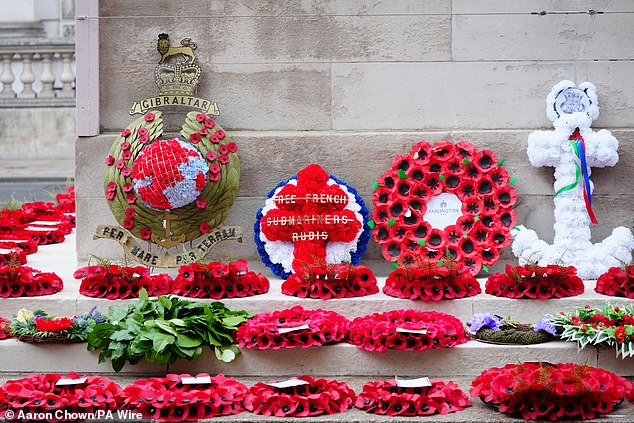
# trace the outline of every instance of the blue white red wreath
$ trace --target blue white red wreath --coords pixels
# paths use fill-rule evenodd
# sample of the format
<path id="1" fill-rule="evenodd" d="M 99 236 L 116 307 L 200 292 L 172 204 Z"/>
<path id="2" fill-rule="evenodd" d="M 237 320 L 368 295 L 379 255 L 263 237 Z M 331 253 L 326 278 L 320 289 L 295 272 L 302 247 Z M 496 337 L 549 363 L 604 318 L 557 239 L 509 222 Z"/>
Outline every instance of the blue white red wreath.
<path id="1" fill-rule="evenodd" d="M 348 242 L 326 241 L 326 254 L 325 261 L 330 264 L 341 263 L 349 263 L 354 266 L 359 263 L 361 257 L 365 251 L 370 237 L 370 229 L 368 225 L 369 213 L 363 200 L 354 188 L 333 176 L 328 174 L 318 165 L 312 164 L 298 173 L 302 178 L 309 175 L 324 173 L 328 178 L 324 188 L 328 188 L 335 185 L 344 192 L 347 198 L 347 203 L 343 211 L 352 212 L 360 224 L 353 239 Z M 275 188 L 270 191 L 264 207 L 260 208 L 256 215 L 256 221 L 254 225 L 254 240 L 264 263 L 270 268 L 273 273 L 283 278 L 287 278 L 292 274 L 300 261 L 307 266 L 318 264 L 310 262 L 311 258 L 305 257 L 298 257 L 296 253 L 295 244 L 292 240 L 286 241 L 271 241 L 262 230 L 262 222 L 270 211 L 280 211 L 274 198 L 288 185 L 299 186 L 297 174 L 284 182 L 279 183 Z M 321 212 L 316 210 L 312 216 L 317 215 Z"/>

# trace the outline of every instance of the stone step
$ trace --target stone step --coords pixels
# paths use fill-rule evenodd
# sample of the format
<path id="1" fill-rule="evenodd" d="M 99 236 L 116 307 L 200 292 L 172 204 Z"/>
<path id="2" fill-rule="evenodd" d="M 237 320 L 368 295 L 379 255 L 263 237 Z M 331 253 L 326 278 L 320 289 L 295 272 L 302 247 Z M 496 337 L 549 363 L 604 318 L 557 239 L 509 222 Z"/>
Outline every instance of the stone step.
<path id="1" fill-rule="evenodd" d="M 395 375 L 414 376 L 426 374 L 438 377 L 475 376 L 487 368 L 525 361 L 574 362 L 601 367 L 625 376 L 634 376 L 634 359 L 616 359 L 614 349 L 587 348 L 578 353 L 576 344 L 561 341 L 529 346 L 502 346 L 471 341 L 452 349 L 419 352 L 391 351 L 386 353 L 366 352 L 346 343 L 305 349 L 265 350 L 245 350 L 233 363 L 225 364 L 217 361 L 210 349 L 205 351 L 204 356 L 194 362 L 180 361 L 171 367 L 173 371 L 224 373 L 232 375 L 274 377 L 310 374 L 338 376 L 377 375 Z M 283 295 L 280 291 L 281 280 L 271 277 L 271 291 L 266 294 L 248 298 L 224 300 L 228 307 L 256 313 L 287 308 L 299 304 L 308 309 L 321 308 L 334 310 L 350 318 L 380 311 L 411 308 L 447 312 L 465 321 L 475 312 L 491 311 L 526 322 L 532 322 L 546 313 L 553 313 L 586 304 L 600 304 L 607 300 L 620 304 L 634 301 L 613 299 L 593 292 L 593 281 L 586 282 L 586 292 L 580 296 L 555 300 L 512 300 L 483 294 L 470 298 L 437 302 L 425 302 L 392 298 L 381 293 L 361 298 L 329 300 L 300 299 Z M 95 305 L 105 313 L 110 305 L 119 305 L 136 300 L 107 300 L 84 297 L 78 294 L 79 282 L 72 277 L 76 265 L 74 245 L 74 232 L 62 244 L 41 246 L 38 253 L 29 257 L 29 265 L 43 271 L 54 271 L 64 280 L 65 288 L 58 294 L 43 297 L 4 299 L 0 302 L 0 316 L 9 318 L 23 307 L 33 310 L 40 309 L 59 315 L 73 315 L 85 312 Z M 33 345 L 14 340 L 0 342 L 1 372 L 57 372 L 72 371 L 95 373 L 112 373 L 110 362 L 97 364 L 97 354 L 87 352 L 85 344 L 59 345 Z M 165 367 L 143 362 L 135 366 L 126 365 L 123 372 L 127 374 L 159 374 L 166 371 Z M 381 288 L 386 280 L 382 276 L 378 281 Z M 268 270 L 262 269 L 268 276 Z"/>
<path id="2" fill-rule="evenodd" d="M 453 422 L 462 423 L 485 422 L 518 422 L 517 418 L 497 412 L 476 398 L 471 398 L 472 405 L 459 412 L 442 415 L 424 416 L 423 420 L 433 422 Z M 355 408 L 351 408 L 345 412 L 333 415 L 301 418 L 302 423 L 363 423 L 367 422 L 412 423 L 416 418 L 411 417 L 374 415 Z M 263 422 L 297 422 L 298 418 L 264 417 L 245 411 L 236 415 L 219 417 L 206 420 L 199 420 L 199 422 L 227 422 L 240 423 Z M 625 401 L 621 406 L 608 415 L 600 416 L 586 422 L 631 422 L 634 414 L 634 405 Z M 363 384 L 369 381 L 389 379 L 394 375 L 374 375 L 370 377 L 334 377 L 320 375 L 315 377 L 322 377 L 344 381 L 358 394 L 362 391 Z M 112 380 L 124 387 L 131 384 L 140 377 L 135 375 L 107 375 Z M 236 377 L 237 380 L 249 386 L 261 381 L 281 380 L 281 378 L 272 378 Z M 467 395 L 473 378 L 457 377 L 450 379 L 459 385 Z M 4 383 L 6 380 L 23 378 L 25 374 L 0 374 L 0 383 Z M 112 422 L 112 419 L 92 420 L 94 422 Z"/>
<path id="3" fill-rule="evenodd" d="M 251 297 L 222 300 L 229 308 L 248 310 L 251 314 L 288 308 L 299 304 L 307 309 L 315 309 L 319 308 L 333 310 L 351 319 L 359 316 L 398 309 L 414 309 L 439 311 L 451 314 L 464 321 L 468 320 L 473 313 L 490 312 L 530 324 L 546 314 L 554 314 L 584 305 L 600 305 L 607 301 L 620 305 L 634 304 L 634 299 L 608 297 L 594 291 L 595 281 L 585 281 L 585 293 L 574 297 L 547 300 L 517 299 L 500 298 L 483 293 L 474 297 L 434 302 L 428 302 L 394 298 L 381 293 L 359 298 L 351 298 L 324 300 L 316 299 L 302 299 L 281 294 L 282 280 L 274 275 L 259 262 L 250 261 L 249 265 L 250 269 L 261 272 L 269 278 L 272 287 L 268 293 Z M 73 272 L 78 268 L 75 253 L 75 231 L 67 236 L 65 243 L 40 246 L 38 253 L 29 256 L 27 265 L 45 272 L 54 272 L 62 278 L 65 286 L 63 291 L 49 296 L 12 298 L 0 300 L 0 317 L 9 318 L 23 307 L 33 310 L 40 309 L 59 315 L 74 315 L 84 313 L 94 306 L 105 313 L 111 305 L 119 305 L 136 301 L 132 299 L 116 301 L 86 297 L 78 293 L 80 281 L 73 278 Z M 382 269 L 375 272 L 383 272 L 384 263 L 364 263 L 372 269 Z M 385 276 L 377 276 L 379 288 L 385 285 Z M 484 293 L 486 278 L 478 278 Z M 166 271 L 175 277 L 176 269 L 170 269 Z M 198 301 L 213 301 L 211 300 L 194 299 Z"/>

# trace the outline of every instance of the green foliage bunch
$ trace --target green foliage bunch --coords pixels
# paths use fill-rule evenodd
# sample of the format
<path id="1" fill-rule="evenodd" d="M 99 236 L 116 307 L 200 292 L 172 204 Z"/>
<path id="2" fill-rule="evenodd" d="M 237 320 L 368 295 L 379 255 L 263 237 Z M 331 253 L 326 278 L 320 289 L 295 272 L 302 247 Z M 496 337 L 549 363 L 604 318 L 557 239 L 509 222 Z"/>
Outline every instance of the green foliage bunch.
<path id="1" fill-rule="evenodd" d="M 240 352 L 239 348 L 234 344 L 233 333 L 239 325 L 251 317 L 245 310 L 234 311 L 227 308 L 220 302 L 204 303 L 191 301 L 169 296 L 161 296 L 149 299 L 146 291 L 141 289 L 137 303 L 110 307 L 107 322 L 96 325 L 88 337 L 88 351 L 100 350 L 99 359 L 100 364 L 110 357 L 114 371 L 119 372 L 128 360 L 132 364 L 136 364 L 144 357 L 150 362 L 162 364 L 172 364 L 179 358 L 190 360 L 198 358 L 206 345 L 213 348 L 218 359 L 227 362 L 232 361 Z"/>

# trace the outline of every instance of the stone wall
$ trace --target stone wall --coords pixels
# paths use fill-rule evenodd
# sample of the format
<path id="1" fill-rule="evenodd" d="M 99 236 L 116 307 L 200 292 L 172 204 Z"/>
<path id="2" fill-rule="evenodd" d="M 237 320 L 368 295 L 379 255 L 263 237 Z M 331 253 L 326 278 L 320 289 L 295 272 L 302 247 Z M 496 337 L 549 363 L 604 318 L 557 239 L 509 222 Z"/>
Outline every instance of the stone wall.
<path id="1" fill-rule="evenodd" d="M 120 254 L 117 244 L 91 238 L 97 224 L 115 223 L 103 196 L 103 160 L 116 134 L 131 121 L 128 111 L 134 101 L 154 94 L 153 70 L 158 58 L 156 43 L 158 33 L 168 32 L 173 43 L 188 36 L 198 43 L 197 56 L 204 72 L 196 95 L 217 101 L 221 111 L 218 121 L 237 140 L 242 167 L 240 194 L 226 223 L 241 225 L 245 231 L 245 243 L 226 242 L 217 247 L 213 254 L 218 258 L 234 257 L 257 258 L 252 228 L 256 213 L 270 189 L 312 162 L 358 189 L 371 209 L 371 186 L 396 155 L 406 152 L 416 141 L 469 140 L 479 148 L 492 148 L 518 182 L 518 222 L 534 229 L 547 241 L 552 241 L 553 168 L 531 168 L 526 155 L 526 141 L 530 131 L 552 128 L 545 112 L 545 100 L 553 85 L 563 79 L 596 84 L 602 113 L 593 127 L 610 129 L 620 142 L 620 161 L 615 168 L 594 170 L 595 210 L 600 223 L 592 229 L 596 240 L 608 235 L 614 226 L 633 226 L 634 195 L 627 182 L 633 177 L 634 117 L 634 3 L 627 0 L 596 2 L 581 0 L 514 2 L 488 0 L 376 1 L 319 0 L 305 1 L 194 0 L 185 2 L 107 0 L 100 4 L 100 136 L 78 139 L 76 146 L 78 210 L 78 259 L 83 262 L 91 252 L 109 258 Z M 372 240 L 364 260 L 381 260 L 380 250 Z M 501 262 L 515 261 L 508 249 Z M 600 13 L 585 13 L 594 8 Z"/>

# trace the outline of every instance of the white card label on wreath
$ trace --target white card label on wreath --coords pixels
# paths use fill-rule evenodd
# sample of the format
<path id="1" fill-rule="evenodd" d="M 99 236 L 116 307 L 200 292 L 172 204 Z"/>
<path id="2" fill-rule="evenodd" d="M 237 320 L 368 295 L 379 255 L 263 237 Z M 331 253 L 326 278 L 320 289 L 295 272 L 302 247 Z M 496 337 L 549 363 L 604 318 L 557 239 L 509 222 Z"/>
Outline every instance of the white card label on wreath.
<path id="1" fill-rule="evenodd" d="M 397 386 L 404 388 L 409 388 L 428 387 L 432 386 L 431 382 L 429 377 L 424 377 L 413 379 L 400 379 L 395 376 Z"/>
<path id="2" fill-rule="evenodd" d="M 271 382 L 265 383 L 265 384 L 279 389 L 291 387 L 304 385 L 309 384 L 309 382 L 304 380 L 298 379 L 289 379 L 289 380 L 277 382 Z"/>
<path id="3" fill-rule="evenodd" d="M 28 240 L 21 240 L 15 239 L 17 240 L 7 239 L 0 239 L 0 242 L 15 243 L 26 243 L 30 241 Z"/>
<path id="4" fill-rule="evenodd" d="M 411 329 L 399 327 L 397 327 L 396 330 L 396 332 L 403 333 L 422 334 L 427 334 L 427 330 L 425 329 Z"/>
<path id="5" fill-rule="evenodd" d="M 61 378 L 57 381 L 55 385 L 58 386 L 66 386 L 79 385 L 84 383 L 87 381 L 87 377 L 82 377 L 84 378 L 71 379 L 73 378 Z"/>
<path id="6" fill-rule="evenodd" d="M 28 226 L 28 227 L 24 229 L 28 231 L 33 231 L 50 232 L 55 230 L 58 228 L 52 227 L 42 227 L 32 226 Z"/>
<path id="7" fill-rule="evenodd" d="M 454 225 L 462 215 L 462 203 L 456 195 L 454 194 L 443 192 L 431 198 L 426 204 L 427 210 L 423 218 L 426 221 L 434 228 L 442 230 L 450 225 Z"/>
<path id="8" fill-rule="evenodd" d="M 0 248 L 0 254 L 8 254 L 17 252 L 15 250 Z"/>
<path id="9" fill-rule="evenodd" d="M 183 377 L 181 380 L 181 384 L 185 385 L 206 384 L 211 384 L 211 376 L 201 376 L 197 377 Z"/>
<path id="10" fill-rule="evenodd" d="M 29 225 L 46 226 L 56 226 L 62 223 L 61 221 L 33 221 L 29 223 L 31 224 Z"/>
<path id="11" fill-rule="evenodd" d="M 296 331 L 305 330 L 309 330 L 310 328 L 308 324 L 304 324 L 304 325 L 292 327 L 280 327 L 278 328 L 278 332 L 279 334 L 283 334 Z"/>

